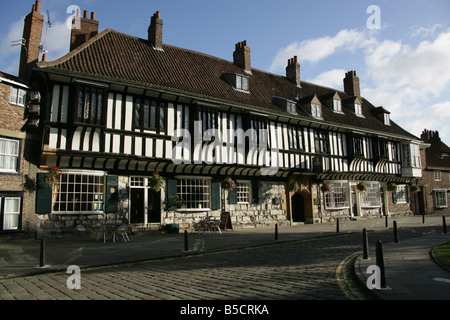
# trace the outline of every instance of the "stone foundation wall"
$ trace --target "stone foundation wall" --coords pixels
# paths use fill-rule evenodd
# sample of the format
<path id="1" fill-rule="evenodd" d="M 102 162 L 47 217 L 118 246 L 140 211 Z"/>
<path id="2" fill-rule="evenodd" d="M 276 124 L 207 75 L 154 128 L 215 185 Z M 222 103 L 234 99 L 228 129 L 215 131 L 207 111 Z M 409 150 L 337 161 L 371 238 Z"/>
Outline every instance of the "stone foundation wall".
<path id="1" fill-rule="evenodd" d="M 225 202 L 225 211 L 230 212 L 233 228 L 251 228 L 268 226 L 272 225 L 290 223 L 287 219 L 286 212 L 282 207 L 282 203 L 274 203 L 273 199 L 279 199 L 284 198 L 285 192 L 285 183 L 263 182 L 259 182 L 259 203 L 255 204 L 247 203 L 229 204 L 228 193 L 226 193 Z M 221 215 L 221 210 L 207 211 L 197 211 L 193 212 L 185 211 L 164 211 L 163 205 L 162 220 L 161 225 L 178 224 L 181 230 L 190 228 L 194 225 L 207 217 L 211 217 L 215 219 L 219 220 Z"/>

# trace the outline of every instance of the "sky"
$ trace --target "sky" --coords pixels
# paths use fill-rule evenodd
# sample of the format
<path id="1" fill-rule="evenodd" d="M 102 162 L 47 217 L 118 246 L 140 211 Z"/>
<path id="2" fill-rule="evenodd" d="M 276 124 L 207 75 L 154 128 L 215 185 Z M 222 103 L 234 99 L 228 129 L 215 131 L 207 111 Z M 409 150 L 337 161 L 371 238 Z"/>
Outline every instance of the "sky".
<path id="1" fill-rule="evenodd" d="M 424 129 L 438 131 L 443 142 L 450 146 L 450 19 L 450 0 L 217 0 L 130 0 L 126 1 L 108 0 L 41 0 L 41 11 L 46 17 L 43 34 L 43 45 L 47 53 L 47 61 L 54 60 L 68 53 L 70 30 L 66 25 L 77 7 L 83 10 L 94 11 L 99 22 L 99 31 L 109 28 L 140 38 L 146 38 L 151 16 L 159 10 L 164 23 L 163 43 L 208 54 L 231 61 L 236 43 L 246 40 L 251 50 L 251 62 L 253 68 L 284 76 L 288 59 L 297 56 L 301 65 L 301 80 L 343 91 L 343 80 L 346 72 L 354 70 L 360 79 L 362 96 L 376 106 L 382 106 L 391 112 L 391 119 L 406 130 L 418 137 Z M 0 0 L 0 70 L 17 76 L 20 48 L 11 44 L 22 37 L 24 17 L 31 11 L 34 0 Z M 47 28 L 48 16 L 52 25 Z"/>

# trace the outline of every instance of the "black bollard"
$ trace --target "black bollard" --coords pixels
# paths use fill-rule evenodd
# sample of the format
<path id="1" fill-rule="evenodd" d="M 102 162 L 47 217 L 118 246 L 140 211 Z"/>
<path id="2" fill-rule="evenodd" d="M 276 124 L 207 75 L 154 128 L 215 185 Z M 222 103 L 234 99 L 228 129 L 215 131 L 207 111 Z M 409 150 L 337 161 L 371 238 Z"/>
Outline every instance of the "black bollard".
<path id="1" fill-rule="evenodd" d="M 443 233 L 446 234 L 447 234 L 447 231 L 446 218 L 447 217 L 443 216 Z"/>
<path id="2" fill-rule="evenodd" d="M 339 218 L 337 218 L 336 223 L 336 233 L 339 233 L 340 232 L 339 223 Z"/>
<path id="3" fill-rule="evenodd" d="M 184 240 L 185 250 L 186 252 L 189 251 L 188 240 L 188 234 L 186 229 L 184 232 Z"/>
<path id="4" fill-rule="evenodd" d="M 382 245 L 381 241 L 378 240 L 376 244 L 376 265 L 380 268 L 381 288 L 386 288 L 386 283 L 385 270 L 383 252 Z"/>
<path id="5" fill-rule="evenodd" d="M 395 221 L 393 222 L 394 228 L 394 243 L 399 243 L 398 233 L 397 222 Z"/>
<path id="6" fill-rule="evenodd" d="M 363 230 L 363 259 L 367 259 L 369 258 L 368 245 L 368 240 L 367 231 L 365 227 Z"/>
<path id="7" fill-rule="evenodd" d="M 425 224 L 425 214 L 422 214 L 422 223 Z"/>
<path id="8" fill-rule="evenodd" d="M 42 240 L 41 238 L 40 255 L 40 267 L 45 267 L 45 239 L 43 238 Z"/>
<path id="9" fill-rule="evenodd" d="M 388 225 L 388 217 L 386 214 L 385 219 L 385 226 L 387 229 Z"/>
<path id="10" fill-rule="evenodd" d="M 275 241 L 279 240 L 278 239 L 278 224 L 276 224 L 275 227 Z"/>

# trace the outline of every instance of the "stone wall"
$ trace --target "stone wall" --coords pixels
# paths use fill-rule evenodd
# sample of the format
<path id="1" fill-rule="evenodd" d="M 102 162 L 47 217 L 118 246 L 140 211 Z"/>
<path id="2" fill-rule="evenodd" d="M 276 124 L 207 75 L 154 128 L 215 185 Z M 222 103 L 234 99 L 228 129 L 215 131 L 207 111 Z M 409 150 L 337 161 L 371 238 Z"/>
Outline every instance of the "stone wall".
<path id="1" fill-rule="evenodd" d="M 282 207 L 282 203 L 278 204 L 274 203 L 273 199 L 279 199 L 284 198 L 285 192 L 285 183 L 264 182 L 259 182 L 259 203 L 255 204 L 247 203 L 229 204 L 228 193 L 225 193 L 225 211 L 230 212 L 233 228 L 251 228 L 268 226 L 278 224 L 278 225 L 289 223 L 286 216 L 286 212 Z M 181 230 L 190 228 L 194 225 L 207 217 L 211 217 L 215 219 L 219 220 L 221 215 L 221 210 L 205 211 L 166 211 L 164 205 L 162 207 L 162 225 L 178 224 Z M 163 189 L 161 194 L 165 194 Z"/>

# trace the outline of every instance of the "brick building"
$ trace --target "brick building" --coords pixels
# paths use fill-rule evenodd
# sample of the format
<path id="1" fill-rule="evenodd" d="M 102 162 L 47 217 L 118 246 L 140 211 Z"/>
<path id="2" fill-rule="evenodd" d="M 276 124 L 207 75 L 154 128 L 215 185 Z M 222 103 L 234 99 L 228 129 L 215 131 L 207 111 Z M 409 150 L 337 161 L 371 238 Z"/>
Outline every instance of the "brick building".
<path id="1" fill-rule="evenodd" d="M 28 119 L 25 119 L 27 95 L 30 88 L 17 77 L 0 72 L 0 220 L 0 234 L 23 233 L 36 232 L 38 225 L 38 220 L 35 214 L 35 182 L 37 167 L 32 158 L 34 151 L 36 155 L 39 148 L 32 147 L 33 139 L 26 130 Z"/>
<path id="2" fill-rule="evenodd" d="M 397 125 L 384 107 L 375 107 L 361 95 L 358 75 L 353 70 L 343 75 L 343 91 L 302 81 L 298 57 L 288 59 L 285 77 L 251 68 L 251 49 L 246 41 L 238 42 L 231 61 L 165 44 L 163 40 L 163 22 L 159 11 L 151 17 L 147 39 L 141 39 L 109 29 L 99 32 L 96 16 L 85 11 L 74 18 L 70 52 L 58 60 L 37 62 L 38 56 L 29 57 L 21 69 L 24 75 L 31 69 L 30 85 L 38 89 L 42 97 L 31 126 L 39 139 L 39 171 L 36 177 L 36 211 L 42 233 L 84 230 L 100 222 L 129 222 L 136 226 L 155 227 L 174 224 L 187 228 L 207 216 L 219 218 L 224 210 L 230 213 L 234 227 L 254 227 L 280 223 L 316 223 L 340 218 L 377 217 L 384 215 L 411 214 L 411 183 L 421 176 L 420 149 L 424 146 L 423 142 Z M 36 37 L 42 27 L 38 0 L 25 23 L 24 36 L 31 24 L 31 37 Z M 52 187 L 43 183 L 45 176 L 54 167 L 61 171 Z M 227 191 L 222 182 L 228 177 L 234 180 L 236 188 Z M 171 206 L 169 200 L 177 196 L 184 201 L 178 206 Z M 155 171 L 163 182 L 161 187 L 155 187 Z M 38 43 L 37 39 L 29 39 L 28 44 Z"/>
<path id="3" fill-rule="evenodd" d="M 422 188 L 419 188 L 418 196 L 420 200 L 418 210 L 426 214 L 435 213 L 450 214 L 450 148 L 443 142 L 439 136 L 439 132 L 435 131 L 424 130 L 421 135 L 421 139 L 429 146 L 422 152 L 422 165 L 423 175 L 419 184 Z"/>

